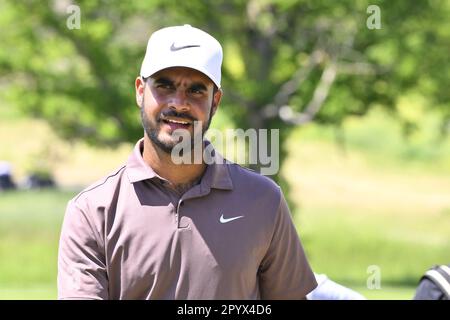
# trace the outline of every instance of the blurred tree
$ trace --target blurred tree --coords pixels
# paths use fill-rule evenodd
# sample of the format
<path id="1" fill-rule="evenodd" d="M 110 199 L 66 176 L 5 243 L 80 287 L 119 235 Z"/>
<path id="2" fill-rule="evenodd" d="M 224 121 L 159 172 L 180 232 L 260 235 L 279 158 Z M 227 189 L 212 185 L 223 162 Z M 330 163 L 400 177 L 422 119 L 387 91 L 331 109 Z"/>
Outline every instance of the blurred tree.
<path id="1" fill-rule="evenodd" d="M 20 1 L 7 0 L 0 3 L 0 57 L 1 87 L 5 97 L 28 114 L 46 119 L 64 138 L 84 140 L 94 144 L 114 145 L 122 141 L 134 141 L 142 135 L 138 112 L 134 111 L 133 81 L 139 71 L 147 40 L 152 31 L 164 26 L 188 23 L 207 30 L 218 38 L 224 46 L 223 86 L 225 94 L 222 110 L 241 128 L 280 128 L 280 140 L 284 141 L 292 127 L 313 121 L 339 125 L 347 115 L 362 115 L 375 105 L 381 105 L 394 112 L 397 99 L 406 92 L 415 92 L 426 98 L 430 105 L 442 114 L 443 131 L 447 132 L 450 115 L 449 97 L 450 1 L 441 0 L 418 1 L 413 4 L 408 1 L 360 1 L 291 0 L 147 1 L 51 1 L 46 4 L 31 0 Z M 69 29 L 65 23 L 69 15 L 67 7 L 75 3 L 81 8 L 80 29 Z M 366 10 L 373 3 L 381 9 L 381 29 L 369 29 L 366 22 L 372 12 Z M 281 145 L 281 161 L 288 151 Z"/>

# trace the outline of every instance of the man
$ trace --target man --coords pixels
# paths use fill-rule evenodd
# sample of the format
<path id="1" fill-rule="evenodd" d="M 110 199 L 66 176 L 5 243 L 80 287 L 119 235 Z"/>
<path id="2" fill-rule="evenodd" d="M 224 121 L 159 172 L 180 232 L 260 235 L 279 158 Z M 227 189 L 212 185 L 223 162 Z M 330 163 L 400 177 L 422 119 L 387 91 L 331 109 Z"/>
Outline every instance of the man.
<path id="1" fill-rule="evenodd" d="M 202 138 L 218 108 L 222 95 L 220 87 L 222 55 L 222 48 L 217 40 L 201 30 L 186 25 L 161 29 L 150 37 L 140 74 L 135 83 L 137 103 L 140 109 L 144 133 L 125 165 L 107 177 L 83 191 L 68 203 L 61 234 L 58 264 L 58 298 L 66 299 L 304 299 L 317 285 L 292 221 L 286 202 L 280 189 L 272 180 L 225 160 L 216 152 L 211 152 L 212 163 L 189 161 L 177 165 L 172 152 L 178 144 L 189 142 L 174 133 L 187 132 L 194 143 L 198 141 L 194 127 L 199 123 Z M 200 140 L 200 149 L 211 145 L 206 141 Z M 182 152 L 184 157 L 199 145 L 194 145 L 193 149 Z"/>

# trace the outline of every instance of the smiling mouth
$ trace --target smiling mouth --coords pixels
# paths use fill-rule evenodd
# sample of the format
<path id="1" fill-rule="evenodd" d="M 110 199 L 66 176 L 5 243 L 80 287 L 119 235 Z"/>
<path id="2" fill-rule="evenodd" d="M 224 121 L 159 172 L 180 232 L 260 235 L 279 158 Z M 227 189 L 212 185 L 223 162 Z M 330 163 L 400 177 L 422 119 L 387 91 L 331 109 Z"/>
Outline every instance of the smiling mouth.
<path id="1" fill-rule="evenodd" d="M 189 129 L 192 123 L 190 120 L 180 118 L 164 117 L 160 120 L 169 127 L 171 131 L 173 131 L 179 129 Z"/>
<path id="2" fill-rule="evenodd" d="M 175 124 L 188 125 L 190 124 L 190 122 L 181 120 L 169 119 L 163 119 L 162 121 L 166 123 L 171 123 Z"/>

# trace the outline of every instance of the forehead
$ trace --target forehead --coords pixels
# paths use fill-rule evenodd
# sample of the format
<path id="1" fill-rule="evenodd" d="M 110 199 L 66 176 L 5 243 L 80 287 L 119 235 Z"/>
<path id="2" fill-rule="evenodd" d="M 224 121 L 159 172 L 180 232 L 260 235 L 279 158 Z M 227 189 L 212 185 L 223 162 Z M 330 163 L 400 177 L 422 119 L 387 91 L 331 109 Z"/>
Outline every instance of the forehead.
<path id="1" fill-rule="evenodd" d="M 201 83 L 208 87 L 213 86 L 213 82 L 206 75 L 202 73 L 197 70 L 185 67 L 171 67 L 159 71 L 150 77 L 156 80 L 159 78 L 164 78 L 172 81 L 178 83 L 183 83 L 181 82 L 187 83 L 194 82 Z"/>

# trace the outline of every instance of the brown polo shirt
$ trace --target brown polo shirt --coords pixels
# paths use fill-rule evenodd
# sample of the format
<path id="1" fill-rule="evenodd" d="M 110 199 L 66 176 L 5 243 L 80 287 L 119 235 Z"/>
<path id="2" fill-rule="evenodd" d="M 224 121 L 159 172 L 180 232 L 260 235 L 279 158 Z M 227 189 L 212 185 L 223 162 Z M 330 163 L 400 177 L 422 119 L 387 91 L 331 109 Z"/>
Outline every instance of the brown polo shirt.
<path id="1" fill-rule="evenodd" d="M 58 299 L 296 299 L 303 298 L 318 285 L 309 265 L 280 188 L 270 179 L 230 162 L 209 165 L 199 183 L 182 195 L 165 187 L 164 181 L 142 159 L 143 140 L 140 140 L 125 165 L 99 182 L 84 190 L 68 203 L 60 239 L 58 263 Z"/>

